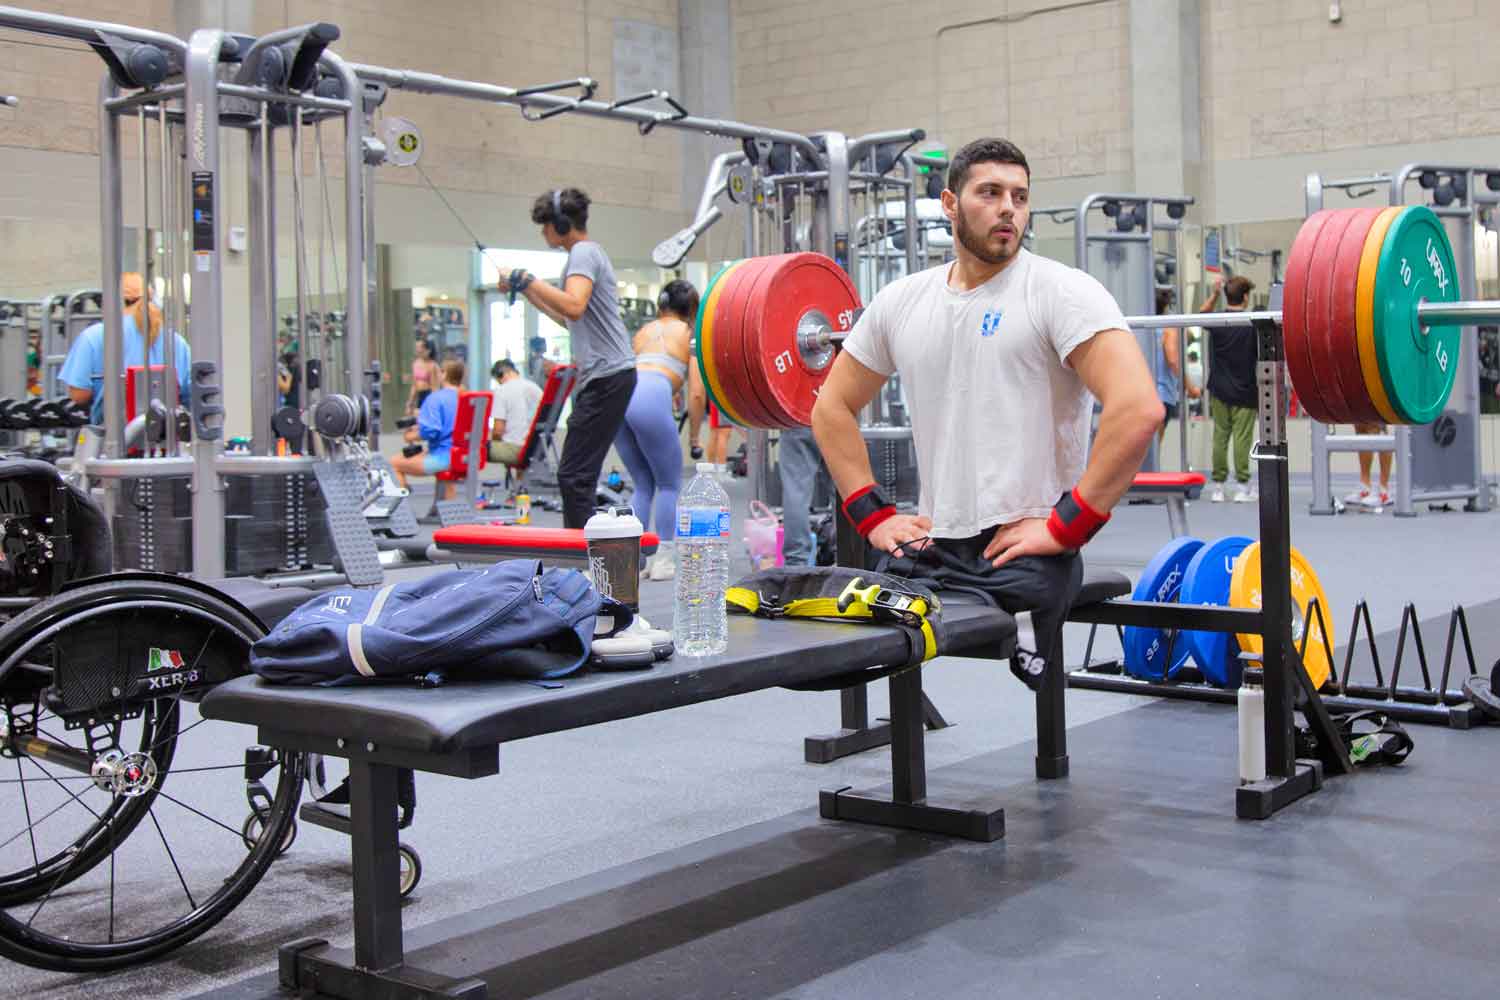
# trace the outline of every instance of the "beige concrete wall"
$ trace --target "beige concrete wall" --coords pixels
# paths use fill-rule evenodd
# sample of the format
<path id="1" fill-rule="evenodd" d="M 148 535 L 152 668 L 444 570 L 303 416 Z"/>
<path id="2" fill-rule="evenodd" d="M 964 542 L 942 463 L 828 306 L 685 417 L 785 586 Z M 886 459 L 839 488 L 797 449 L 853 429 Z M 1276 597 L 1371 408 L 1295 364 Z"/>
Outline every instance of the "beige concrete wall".
<path id="1" fill-rule="evenodd" d="M 1494 58 L 1494 39 L 1500 35 L 1500 4 L 1489 0 L 1363 0 L 1342 3 L 1343 21 L 1329 23 L 1328 4 L 1293 0 L 1204 0 L 1202 106 L 1207 156 L 1212 165 L 1208 218 L 1223 223 L 1302 215 L 1301 177 L 1311 170 L 1331 173 L 1391 170 L 1413 160 L 1492 163 L 1500 159 L 1500 62 Z"/>
<path id="2" fill-rule="evenodd" d="M 953 149 L 981 135 L 1005 135 L 1026 150 L 1037 180 L 1125 175 L 1130 169 L 1130 104 L 1125 0 L 1108 0 L 1064 11 L 1033 13 L 1057 5 L 1050 0 L 893 2 L 886 0 L 739 0 L 734 4 L 737 108 L 743 118 L 796 130 L 831 128 L 855 134 L 890 128 L 921 127 Z"/>

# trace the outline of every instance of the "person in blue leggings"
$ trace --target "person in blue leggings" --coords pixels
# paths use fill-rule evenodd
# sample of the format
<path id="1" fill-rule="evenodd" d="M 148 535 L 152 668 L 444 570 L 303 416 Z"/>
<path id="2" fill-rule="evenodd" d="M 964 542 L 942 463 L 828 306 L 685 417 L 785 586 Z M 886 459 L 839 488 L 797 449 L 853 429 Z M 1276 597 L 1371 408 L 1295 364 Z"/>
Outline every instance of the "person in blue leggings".
<path id="1" fill-rule="evenodd" d="M 647 571 L 649 580 L 666 580 L 676 575 L 672 540 L 675 536 L 677 498 L 680 490 L 683 464 L 680 434 L 674 415 L 673 397 L 686 386 L 690 393 L 695 390 L 696 368 L 691 362 L 692 324 L 697 312 L 699 296 L 692 284 L 680 279 L 666 284 L 658 298 L 658 316 L 638 331 L 632 344 L 636 353 L 637 381 L 626 412 L 625 421 L 614 442 L 634 481 L 632 508 L 646 530 L 656 530 L 661 544 Z"/>

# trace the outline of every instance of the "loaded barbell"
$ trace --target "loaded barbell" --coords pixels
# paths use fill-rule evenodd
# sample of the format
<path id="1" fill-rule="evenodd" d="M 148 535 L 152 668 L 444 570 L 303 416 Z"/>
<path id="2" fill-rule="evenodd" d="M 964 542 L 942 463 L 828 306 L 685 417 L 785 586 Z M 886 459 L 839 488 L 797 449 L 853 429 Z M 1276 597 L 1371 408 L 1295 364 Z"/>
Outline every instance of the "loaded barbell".
<path id="1" fill-rule="evenodd" d="M 1136 329 L 1249 326 L 1262 321 L 1280 324 L 1289 376 L 1309 415 L 1322 422 L 1430 423 L 1441 413 L 1452 390 L 1458 367 L 1461 327 L 1500 320 L 1500 302 L 1460 302 L 1453 250 L 1440 219 L 1425 206 L 1324 210 L 1309 217 L 1298 232 L 1288 259 L 1282 311 L 1130 316 L 1127 324 Z M 861 306 L 852 282 L 830 258 L 809 252 L 738 260 L 720 270 L 703 293 L 696 325 L 698 364 L 710 397 L 726 417 L 744 426 L 774 428 L 805 426 L 837 346 L 852 327 Z"/>

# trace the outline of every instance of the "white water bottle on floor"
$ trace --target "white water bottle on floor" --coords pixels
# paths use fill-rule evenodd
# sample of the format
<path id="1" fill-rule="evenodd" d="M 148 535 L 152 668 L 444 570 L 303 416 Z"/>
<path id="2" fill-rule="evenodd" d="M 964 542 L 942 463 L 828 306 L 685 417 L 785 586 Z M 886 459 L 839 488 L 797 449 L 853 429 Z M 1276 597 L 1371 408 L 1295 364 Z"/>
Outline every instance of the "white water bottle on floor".
<path id="1" fill-rule="evenodd" d="M 1239 764 L 1241 784 L 1248 784 L 1266 780 L 1267 774 L 1265 739 L 1264 693 L 1261 683 L 1261 670 L 1252 668 L 1246 668 L 1237 696 L 1238 718 Z"/>
<path id="2" fill-rule="evenodd" d="M 728 496 L 714 475 L 715 466 L 700 461 L 696 466 L 697 474 L 678 499 L 675 594 L 673 637 L 677 654 L 689 656 L 707 656 L 722 652 L 727 644 L 727 617 L 725 598 L 729 580 L 730 536 L 730 504 Z"/>

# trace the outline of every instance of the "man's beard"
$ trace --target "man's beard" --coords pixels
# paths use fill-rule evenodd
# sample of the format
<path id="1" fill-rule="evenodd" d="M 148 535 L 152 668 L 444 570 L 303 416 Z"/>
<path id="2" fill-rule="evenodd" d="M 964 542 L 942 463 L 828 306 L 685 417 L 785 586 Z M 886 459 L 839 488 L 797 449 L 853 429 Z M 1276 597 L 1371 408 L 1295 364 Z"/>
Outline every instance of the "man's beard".
<path id="1" fill-rule="evenodd" d="M 1003 248 L 997 251 L 991 251 L 986 234 L 977 233 L 966 224 L 964 214 L 961 210 L 955 217 L 955 235 L 965 248 L 974 256 L 986 264 L 995 265 L 1004 264 L 1018 253 L 1020 248 L 1019 239 L 1014 249 L 1008 252 Z"/>

